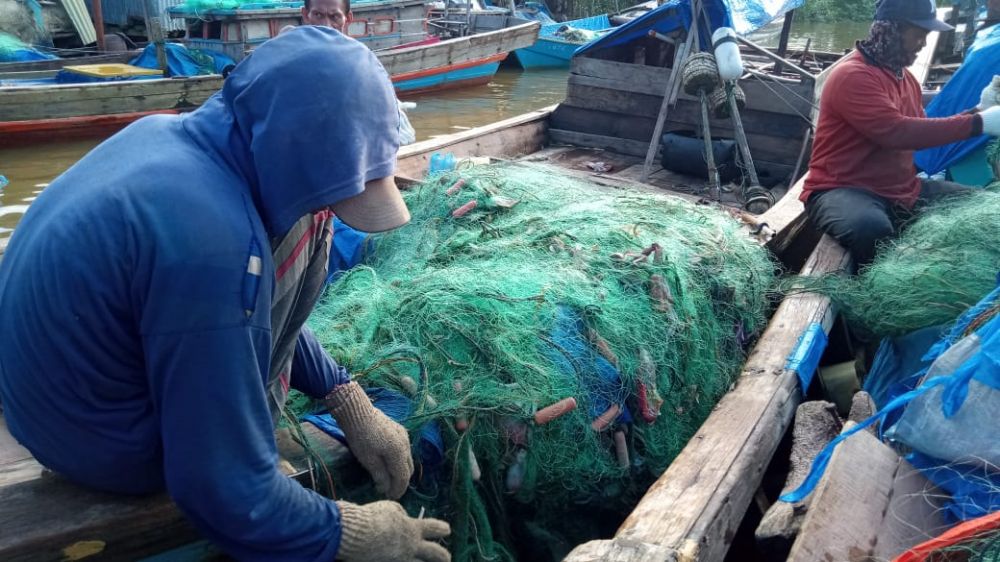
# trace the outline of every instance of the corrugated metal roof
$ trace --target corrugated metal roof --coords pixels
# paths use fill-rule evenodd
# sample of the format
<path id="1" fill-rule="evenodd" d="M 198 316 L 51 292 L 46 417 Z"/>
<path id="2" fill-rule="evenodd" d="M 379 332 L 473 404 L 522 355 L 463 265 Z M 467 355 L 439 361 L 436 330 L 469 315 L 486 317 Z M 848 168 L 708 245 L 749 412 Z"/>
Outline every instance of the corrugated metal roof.
<path id="1" fill-rule="evenodd" d="M 105 23 L 110 24 L 124 26 L 128 24 L 130 19 L 143 20 L 145 15 L 143 0 L 102 0 L 102 9 Z M 162 18 L 161 25 L 165 31 L 185 30 L 185 23 L 183 19 L 171 18 L 167 12 L 169 7 L 181 4 L 184 0 L 152 0 Z M 90 7 L 90 0 L 87 0 L 88 10 Z"/>

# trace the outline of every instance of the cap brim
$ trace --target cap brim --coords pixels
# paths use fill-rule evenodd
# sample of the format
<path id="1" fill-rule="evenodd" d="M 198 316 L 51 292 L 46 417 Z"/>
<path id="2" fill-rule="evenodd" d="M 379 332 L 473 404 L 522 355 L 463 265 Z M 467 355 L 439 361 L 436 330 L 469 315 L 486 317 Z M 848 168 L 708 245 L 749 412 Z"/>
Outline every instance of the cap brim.
<path id="1" fill-rule="evenodd" d="M 937 19 L 931 18 L 930 19 L 916 20 L 907 20 L 907 22 L 913 25 L 929 31 L 937 31 L 939 32 L 950 31 L 954 29 L 954 27 Z"/>
<path id="2" fill-rule="evenodd" d="M 404 225 L 410 221 L 410 214 L 392 176 L 366 183 L 365 190 L 360 194 L 332 205 L 331 208 L 338 218 L 352 228 L 369 233 L 382 232 L 394 229 Z"/>

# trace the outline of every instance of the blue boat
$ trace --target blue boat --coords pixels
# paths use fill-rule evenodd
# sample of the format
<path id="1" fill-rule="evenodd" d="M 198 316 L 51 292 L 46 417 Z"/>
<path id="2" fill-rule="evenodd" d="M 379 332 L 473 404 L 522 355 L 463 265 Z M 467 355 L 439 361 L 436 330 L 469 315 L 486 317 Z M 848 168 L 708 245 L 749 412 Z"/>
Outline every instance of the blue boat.
<path id="1" fill-rule="evenodd" d="M 533 46 L 519 49 L 513 51 L 523 69 L 569 67 L 571 58 L 578 48 L 589 43 L 584 43 L 570 41 L 557 35 L 558 31 L 566 26 L 591 31 L 603 31 L 612 27 L 607 14 L 563 22 L 546 24 L 541 27 L 538 40 Z"/>

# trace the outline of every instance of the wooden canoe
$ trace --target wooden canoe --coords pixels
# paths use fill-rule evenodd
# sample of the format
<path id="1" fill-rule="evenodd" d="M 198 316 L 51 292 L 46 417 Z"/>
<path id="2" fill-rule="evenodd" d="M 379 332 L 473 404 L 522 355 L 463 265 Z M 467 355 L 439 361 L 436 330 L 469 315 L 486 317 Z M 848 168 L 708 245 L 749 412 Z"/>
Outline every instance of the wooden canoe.
<path id="1" fill-rule="evenodd" d="M 86 491 L 46 472 L 0 428 L 0 529 L 0 560 L 54 560 L 90 553 L 104 560 L 125 560 L 163 552 L 198 539 L 197 535 L 166 495 L 143 498 L 126 498 Z M 681 467 L 699 466 L 699 470 L 671 487 L 685 490 L 686 513 L 677 513 L 674 524 L 681 526 L 695 514 L 720 508 L 710 501 L 721 490 L 730 490 L 725 527 L 738 523 L 762 469 L 758 465 L 772 453 L 799 398 L 795 372 L 784 368 L 785 360 L 808 325 L 818 321 L 828 330 L 834 313 L 827 298 L 803 293 L 787 299 L 777 310 L 755 350 L 750 356 L 738 385 L 727 395 L 693 441 L 694 451 L 685 450 L 674 466 Z M 546 161 L 567 166 L 565 173 L 605 186 L 626 189 L 661 190 L 621 175 L 595 174 L 579 169 L 579 160 L 594 149 L 563 146 L 547 146 L 549 122 L 554 106 L 505 121 L 404 147 L 398 158 L 399 183 L 424 175 L 433 152 L 451 152 L 457 156 L 478 155 Z M 807 274 L 831 273 L 847 266 L 845 253 L 835 244 L 826 239 L 814 251 L 802 271 Z M 325 435 L 307 428 L 314 449 L 322 450 L 328 463 L 349 462 L 349 454 Z M 279 447 L 306 486 L 312 481 L 302 451 L 284 436 Z M 628 521 L 645 521 L 643 503 Z M 704 454 L 714 455 L 712 463 L 704 463 Z M 660 482 L 649 493 L 665 489 Z M 741 479 L 730 478 L 729 474 L 745 476 Z"/>
<path id="2" fill-rule="evenodd" d="M 99 83 L 47 85 L 0 86 L 0 147 L 18 146 L 64 136 L 106 136 L 147 114 L 192 111 L 222 87 L 222 75 L 206 76 Z M 540 24 L 500 15 L 480 16 L 479 27 L 484 32 L 429 44 L 377 52 L 400 95 L 419 93 L 490 82 L 500 64 L 510 51 L 535 43 Z M 54 76 L 58 69 L 43 71 L 28 71 L 0 74 L 0 80 L 36 79 Z"/>
<path id="3" fill-rule="evenodd" d="M 567 558 L 572 561 L 621 560 L 722 561 L 802 397 L 797 371 L 787 363 L 806 330 L 830 331 L 836 312 L 827 296 L 803 292 L 783 299 L 743 367 L 736 386 L 724 397 L 668 470 L 656 481 L 612 538 L 581 544 Z M 0 528 L 11 531 L 0 535 L 0 560 L 56 559 L 89 547 L 108 560 L 130 559 L 164 551 L 192 540 L 197 536 L 166 496 L 130 499 L 87 492 L 58 479 L 44 477 L 41 467 L 5 435 L 0 426 Z M 557 105 L 486 126 L 405 146 L 398 155 L 397 180 L 401 187 L 425 174 L 433 152 L 450 152 L 457 157 L 478 156 L 548 162 L 565 168 L 563 173 L 615 188 L 663 191 L 672 187 L 664 177 L 649 185 L 633 179 L 638 158 L 591 147 L 559 145 L 552 133 L 552 121 Z M 765 243 L 791 268 L 805 275 L 822 275 L 850 270 L 848 253 L 829 237 L 820 237 L 806 227 L 794 188 L 757 222 L 766 221 L 776 234 Z M 324 435 L 310 429 L 314 448 L 321 449 L 330 463 L 348 462 L 349 454 Z M 595 157 L 622 165 L 612 173 L 592 173 L 582 164 Z M 301 470 L 301 452 L 285 440 L 278 449 Z M 299 480 L 309 485 L 308 472 Z"/>

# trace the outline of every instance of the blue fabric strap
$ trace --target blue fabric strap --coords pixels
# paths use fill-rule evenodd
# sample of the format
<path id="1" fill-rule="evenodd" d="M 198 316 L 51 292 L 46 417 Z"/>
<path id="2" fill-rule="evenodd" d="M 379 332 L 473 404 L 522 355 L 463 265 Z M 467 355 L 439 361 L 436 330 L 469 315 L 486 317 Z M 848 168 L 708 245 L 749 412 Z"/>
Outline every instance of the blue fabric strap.
<path id="1" fill-rule="evenodd" d="M 797 373 L 803 394 L 806 392 L 817 369 L 828 342 L 827 336 L 821 324 L 813 321 L 806 329 L 800 337 L 794 349 L 788 358 L 785 368 L 789 370 L 793 370 Z"/>
<path id="2" fill-rule="evenodd" d="M 806 478 L 798 488 L 781 496 L 778 500 L 793 503 L 801 501 L 813 491 L 821 478 L 837 445 L 858 432 L 885 418 L 887 414 L 900 408 L 927 391 L 946 382 L 949 377 L 937 377 L 928 381 L 923 385 L 894 399 L 877 413 L 837 436 L 817 455 Z"/>

